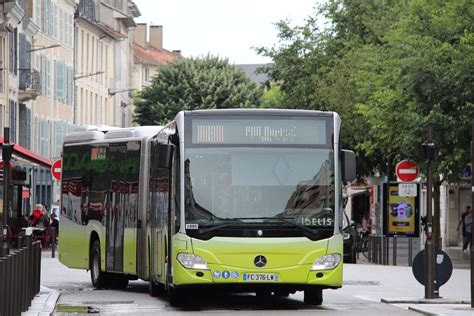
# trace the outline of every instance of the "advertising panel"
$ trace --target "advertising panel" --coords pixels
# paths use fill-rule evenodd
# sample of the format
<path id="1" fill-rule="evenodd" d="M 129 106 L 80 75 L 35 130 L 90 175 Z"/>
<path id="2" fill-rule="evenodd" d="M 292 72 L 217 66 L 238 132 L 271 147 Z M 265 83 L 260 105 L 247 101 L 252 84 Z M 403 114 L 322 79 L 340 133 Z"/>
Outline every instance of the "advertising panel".
<path id="1" fill-rule="evenodd" d="M 387 190 L 387 185 L 384 186 L 385 192 L 385 197 L 388 198 L 388 203 L 385 199 L 384 226 L 385 235 L 393 236 L 396 235 L 402 235 L 412 237 L 419 237 L 419 186 L 416 185 L 416 194 L 410 194 L 402 193 L 407 190 L 399 191 L 401 188 L 398 183 L 391 183 L 388 187 L 388 193 Z"/>

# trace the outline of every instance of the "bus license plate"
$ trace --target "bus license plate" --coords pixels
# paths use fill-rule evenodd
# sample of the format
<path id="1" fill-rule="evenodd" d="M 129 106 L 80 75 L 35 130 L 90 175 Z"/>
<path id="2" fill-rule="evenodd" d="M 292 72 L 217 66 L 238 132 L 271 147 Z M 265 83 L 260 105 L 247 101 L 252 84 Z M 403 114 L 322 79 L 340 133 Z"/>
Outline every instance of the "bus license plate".
<path id="1" fill-rule="evenodd" d="M 243 273 L 242 275 L 243 281 L 255 281 L 259 282 L 264 281 L 277 282 L 278 280 L 278 274 L 260 273 Z"/>

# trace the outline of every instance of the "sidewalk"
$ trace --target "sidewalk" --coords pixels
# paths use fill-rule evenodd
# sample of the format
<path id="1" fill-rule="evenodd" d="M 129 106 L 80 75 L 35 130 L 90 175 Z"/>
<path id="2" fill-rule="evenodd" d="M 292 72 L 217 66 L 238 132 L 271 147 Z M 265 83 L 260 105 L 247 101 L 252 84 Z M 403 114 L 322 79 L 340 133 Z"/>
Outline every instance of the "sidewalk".
<path id="1" fill-rule="evenodd" d="M 441 287 L 440 292 L 441 298 L 433 299 L 426 299 L 422 297 L 423 291 L 420 296 L 381 297 L 381 302 L 398 306 L 427 315 L 474 315 L 474 309 L 471 309 L 469 279 L 470 281 L 470 253 L 464 254 L 461 247 L 449 247 L 444 250 L 451 259 L 453 266 L 453 275 L 446 285 Z M 402 254 L 397 259 L 397 267 L 406 268 L 412 277 L 411 267 L 408 266 L 408 258 L 406 254 Z M 370 263 L 361 253 L 356 265 L 366 265 L 382 269 L 386 266 Z M 392 264 L 392 256 L 389 257 L 390 266 L 395 268 Z M 407 287 L 412 286 L 408 282 Z M 465 287 L 462 291 L 459 287 Z M 415 281 L 420 287 L 420 284 Z"/>
<path id="2" fill-rule="evenodd" d="M 40 288 L 40 292 L 36 295 L 34 299 L 31 303 L 31 305 L 27 312 L 22 313 L 23 316 L 37 316 L 35 315 L 48 316 L 53 314 L 56 304 L 56 303 L 59 298 L 60 294 L 58 291 L 42 286 Z"/>
<path id="3" fill-rule="evenodd" d="M 470 269 L 470 253 L 463 253 L 461 247 L 448 247 L 443 250 L 448 254 L 448 255 L 453 265 L 453 269 Z M 408 257 L 406 253 L 400 252 L 397 258 L 397 266 L 408 266 Z M 364 264 L 373 264 L 366 258 L 361 254 L 359 254 L 359 258 L 357 259 L 357 263 Z M 392 253 L 389 253 L 389 262 L 391 266 L 393 262 Z M 413 259 L 418 252 L 419 251 L 413 251 Z"/>

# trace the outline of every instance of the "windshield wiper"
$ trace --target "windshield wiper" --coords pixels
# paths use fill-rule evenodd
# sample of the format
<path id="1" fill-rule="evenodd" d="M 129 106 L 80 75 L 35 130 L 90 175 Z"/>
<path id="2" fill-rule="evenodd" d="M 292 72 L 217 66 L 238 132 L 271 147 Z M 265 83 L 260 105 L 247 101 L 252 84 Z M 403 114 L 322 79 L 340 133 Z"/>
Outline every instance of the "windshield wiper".
<path id="1" fill-rule="evenodd" d="M 293 226 L 297 227 L 303 231 L 315 237 L 319 235 L 319 232 L 312 229 L 303 225 L 296 223 L 290 219 L 294 219 L 290 217 L 255 217 L 251 218 L 247 217 L 248 218 L 235 218 L 233 219 L 240 220 L 278 220 L 289 224 Z"/>
<path id="2" fill-rule="evenodd" d="M 234 223 L 225 223 L 216 226 L 208 227 L 210 228 L 201 229 L 197 230 L 200 231 L 198 232 L 204 234 L 227 227 L 236 224 Z"/>

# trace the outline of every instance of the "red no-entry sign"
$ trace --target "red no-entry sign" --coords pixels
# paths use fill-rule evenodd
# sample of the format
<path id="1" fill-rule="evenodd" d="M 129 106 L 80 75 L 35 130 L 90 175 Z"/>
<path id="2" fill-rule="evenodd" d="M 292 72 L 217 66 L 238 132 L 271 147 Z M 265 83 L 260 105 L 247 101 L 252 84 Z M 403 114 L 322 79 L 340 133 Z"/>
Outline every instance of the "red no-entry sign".
<path id="1" fill-rule="evenodd" d="M 397 164 L 396 167 L 396 172 L 397 176 L 401 181 L 406 182 L 411 182 L 415 180 L 418 176 L 419 174 L 419 170 L 417 166 L 413 161 L 409 160 L 403 160 Z"/>
<path id="2" fill-rule="evenodd" d="M 58 181 L 62 180 L 61 179 L 62 161 L 63 160 L 59 159 L 54 162 L 51 167 L 51 173 L 54 179 Z"/>

